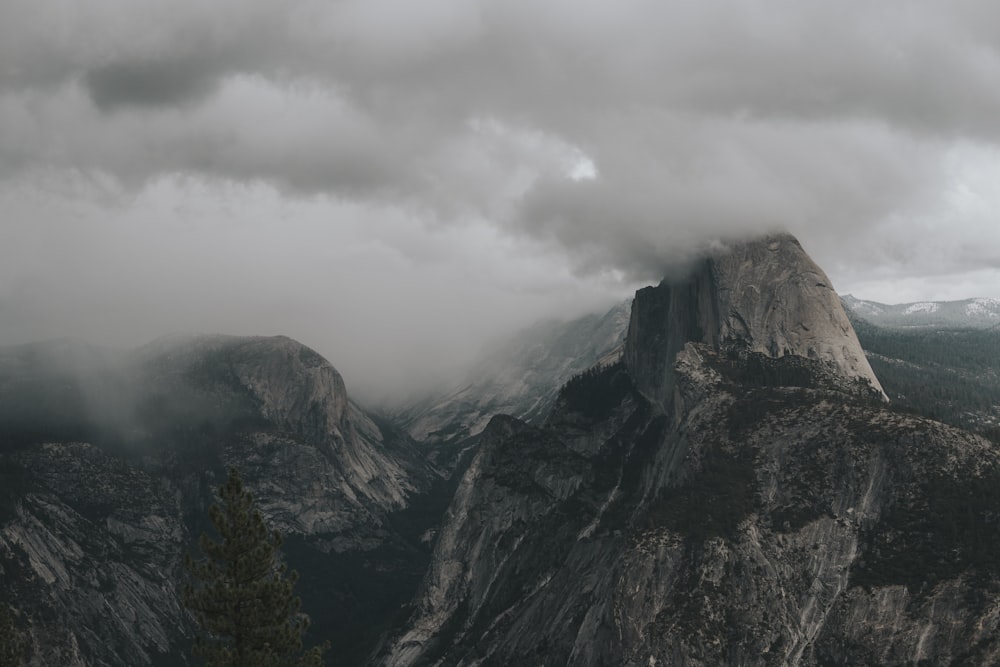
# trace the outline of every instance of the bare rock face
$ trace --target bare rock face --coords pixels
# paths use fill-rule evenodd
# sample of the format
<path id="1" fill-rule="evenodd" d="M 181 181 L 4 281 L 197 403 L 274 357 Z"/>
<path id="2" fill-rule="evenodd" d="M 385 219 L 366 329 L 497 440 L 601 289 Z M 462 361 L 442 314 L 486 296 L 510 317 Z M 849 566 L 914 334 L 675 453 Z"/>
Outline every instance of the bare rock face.
<path id="1" fill-rule="evenodd" d="M 0 568 L 7 596 L 19 608 L 24 632 L 30 643 L 31 665 L 149 665 L 170 654 L 175 665 L 189 664 L 186 655 L 176 648 L 187 643 L 188 621 L 178 598 L 177 582 L 181 579 L 181 560 L 188 536 L 176 487 L 164 480 L 159 480 L 86 443 L 50 443 L 21 452 L 17 458 L 18 477 L 30 486 L 0 530 Z"/>
<path id="2" fill-rule="evenodd" d="M 343 379 L 336 369 L 315 351 L 287 337 L 246 337 L 207 336 L 159 343 L 146 350 L 143 365 L 149 383 L 170 401 L 176 394 L 188 395 L 215 415 L 229 415 L 223 421 L 237 425 L 234 434 L 218 439 L 223 465 L 241 468 L 245 481 L 276 528 L 287 534 L 325 534 L 339 547 L 369 539 L 361 534 L 379 529 L 381 515 L 404 506 L 406 498 L 427 484 L 435 475 L 405 438 L 387 438 L 370 417 L 349 399 Z M 169 419 L 192 419 L 191 406 L 180 406 Z"/>
<path id="3" fill-rule="evenodd" d="M 719 353 L 704 343 L 687 343 L 675 365 L 675 411 L 665 414 L 627 383 L 627 372 L 619 365 L 587 378 L 588 386 L 568 387 L 554 417 L 559 427 L 538 429 L 514 422 L 496 423 L 468 470 L 449 509 L 413 618 L 381 660 L 386 665 L 734 665 L 991 665 L 1000 659 L 1000 619 L 994 601 L 1000 590 L 1000 568 L 993 554 L 1000 546 L 996 509 L 1000 504 L 1000 456 L 984 439 L 931 421 L 894 412 L 878 400 L 866 403 L 839 386 L 821 361 L 805 359 L 792 366 L 762 354 L 752 357 L 774 382 L 745 386 L 745 360 Z M 783 378 L 805 369 L 817 371 L 815 386 L 785 386 Z"/>
<path id="4" fill-rule="evenodd" d="M 1000 453 L 981 437 L 888 407 L 830 284 L 792 238 L 782 235 L 747 244 L 703 261 L 685 281 L 667 282 L 636 294 L 623 362 L 592 370 L 566 384 L 546 425 L 537 428 L 506 417 L 493 420 L 451 503 L 411 617 L 379 658 L 384 665 L 679 665 L 993 665 L 1000 661 L 1000 618 L 995 601 L 1000 592 Z"/>
<path id="5" fill-rule="evenodd" d="M 230 359 L 232 371 L 240 383 L 259 401 L 261 414 L 284 430 L 322 435 L 335 433 L 342 427 L 349 402 L 346 387 L 340 374 L 331 364 L 314 351 L 287 337 L 241 339 L 233 347 Z"/>
<path id="6" fill-rule="evenodd" d="M 886 401 L 882 387 L 870 367 L 839 298 L 823 271 L 812 261 L 792 235 L 777 235 L 732 246 L 698 263 L 687 279 L 666 282 L 637 292 L 624 356 L 641 392 L 662 403 L 671 393 L 673 361 L 686 342 L 703 342 L 718 349 L 738 348 L 776 358 L 791 355 L 828 362 L 847 378 L 862 380 Z"/>

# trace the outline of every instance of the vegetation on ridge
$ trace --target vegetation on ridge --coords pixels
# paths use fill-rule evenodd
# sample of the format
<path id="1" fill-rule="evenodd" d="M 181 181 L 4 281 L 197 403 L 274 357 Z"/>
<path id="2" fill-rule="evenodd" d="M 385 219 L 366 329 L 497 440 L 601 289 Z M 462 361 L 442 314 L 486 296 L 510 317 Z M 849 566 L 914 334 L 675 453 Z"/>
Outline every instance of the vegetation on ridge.
<path id="1" fill-rule="evenodd" d="M 606 419 L 632 389 L 632 382 L 621 361 L 605 366 L 595 366 L 571 378 L 560 391 L 560 399 L 569 410 L 597 421 Z"/>
<path id="2" fill-rule="evenodd" d="M 894 405 L 934 419 L 979 432 L 1000 444 L 1000 329 L 981 330 L 965 329 L 890 329 L 877 326 L 855 317 L 852 322 L 871 365 Z"/>

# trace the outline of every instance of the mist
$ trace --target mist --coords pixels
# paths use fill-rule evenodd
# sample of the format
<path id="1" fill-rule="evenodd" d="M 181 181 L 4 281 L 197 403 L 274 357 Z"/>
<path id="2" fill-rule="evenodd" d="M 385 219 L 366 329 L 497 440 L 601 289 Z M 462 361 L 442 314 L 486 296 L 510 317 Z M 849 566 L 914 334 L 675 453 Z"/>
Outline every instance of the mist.
<path id="1" fill-rule="evenodd" d="M 565 318 L 601 311 L 679 267 L 711 245 L 780 229 L 795 233 L 842 293 L 888 302 L 1000 295 L 1000 89 L 1000 7 L 988 2 L 777 2 L 501 2 L 359 0 L 279 6 L 261 0 L 169 3 L 102 0 L 81 8 L 54 0 L 10 0 L 0 13 L 0 345 L 71 336 L 114 347 L 135 347 L 172 331 L 291 336 L 319 351 L 343 373 L 350 392 L 374 401 L 422 390 L 459 376 L 483 345 L 542 318 Z"/>

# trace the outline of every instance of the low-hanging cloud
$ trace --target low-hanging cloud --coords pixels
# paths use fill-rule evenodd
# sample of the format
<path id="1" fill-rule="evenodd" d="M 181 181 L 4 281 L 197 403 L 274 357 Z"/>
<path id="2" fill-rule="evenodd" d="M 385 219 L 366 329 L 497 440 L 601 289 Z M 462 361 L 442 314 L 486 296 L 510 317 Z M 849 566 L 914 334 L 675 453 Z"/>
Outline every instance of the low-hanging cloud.
<path id="1" fill-rule="evenodd" d="M 204 63 L 197 60 L 182 58 L 175 58 L 167 61 L 124 62 L 106 65 L 87 72 L 84 77 L 85 86 L 93 103 L 102 111 L 106 112 L 128 106 L 147 107 L 182 106 L 203 98 L 212 92 L 217 77 Z"/>
<path id="2" fill-rule="evenodd" d="M 55 0 L 9 0 L 0 11 L 0 178 L 12 193 L 25 184 L 52 193 L 52 181 L 112 183 L 89 194 L 157 220 L 136 207 L 165 184 L 193 180 L 217 193 L 235 220 L 243 214 L 230 189 L 242 187 L 309 204 L 311 217 L 328 201 L 338 243 L 385 247 L 423 272 L 442 252 L 478 253 L 455 243 L 506 243 L 504 262 L 520 253 L 562 262 L 585 280 L 650 281 L 712 241 L 782 228 L 795 232 L 831 271 L 865 285 L 971 271 L 997 276 L 1000 236 L 991 177 L 1000 172 L 1000 4 L 983 1 L 802 2 L 625 0 L 617 3 L 513 0 L 433 0 L 416 4 L 395 0 L 308 1 L 286 5 L 258 0 L 196 1 L 98 0 L 82 8 Z M 393 232 L 345 223 L 345 206 L 359 219 L 394 218 Z M 264 227 L 277 237 L 295 228 L 276 223 Z M 108 239 L 82 234 L 82 248 Z M 32 208 L 18 200 L 27 221 Z"/>

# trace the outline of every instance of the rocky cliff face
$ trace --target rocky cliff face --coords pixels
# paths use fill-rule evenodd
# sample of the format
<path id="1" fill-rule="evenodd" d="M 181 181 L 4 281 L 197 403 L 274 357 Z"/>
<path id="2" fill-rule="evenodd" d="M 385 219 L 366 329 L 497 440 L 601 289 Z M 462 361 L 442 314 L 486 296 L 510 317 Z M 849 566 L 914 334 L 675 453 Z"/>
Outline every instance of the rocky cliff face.
<path id="1" fill-rule="evenodd" d="M 722 250 L 698 264 L 688 278 L 638 291 L 632 312 L 625 358 L 640 390 L 655 401 L 663 401 L 671 389 L 673 359 L 686 342 L 702 342 L 719 349 L 737 347 L 776 358 L 789 355 L 831 362 L 842 375 L 867 382 L 884 397 L 884 392 L 868 363 L 839 298 L 823 271 L 809 258 L 796 239 L 788 235 L 776 235 Z"/>
<path id="2" fill-rule="evenodd" d="M 271 523 L 286 534 L 286 559 L 302 576 L 299 587 L 316 636 L 334 640 L 330 664 L 361 664 L 381 645 L 372 662 L 389 665 L 712 665 L 997 664 L 1000 660 L 1000 455 L 987 441 L 961 430 L 892 410 L 868 366 L 827 280 L 792 238 L 781 235 L 728 249 L 701 262 L 688 278 L 638 292 L 622 354 L 605 344 L 621 335 L 622 313 L 558 333 L 545 332 L 497 382 L 470 396 L 469 412 L 432 409 L 420 418 L 443 418 L 468 434 L 495 405 L 525 405 L 533 424 L 510 416 L 494 416 L 475 442 L 472 462 L 453 490 L 407 435 L 353 405 L 335 368 L 290 339 L 209 337 L 163 340 L 124 358 L 70 343 L 0 350 L 0 581 L 31 641 L 32 665 L 185 664 L 192 626 L 178 602 L 181 556 L 205 525 L 206 508 L 226 466 L 237 465 Z M 423 576 L 407 620 L 380 641 Z M 571 368 L 579 374 L 552 396 L 546 383 Z M 517 375 L 529 366 L 539 372 L 519 384 Z M 554 353 L 538 342 L 562 341 Z"/>
<path id="3" fill-rule="evenodd" d="M 143 377 L 159 389 L 151 401 L 183 394 L 196 396 L 199 406 L 214 405 L 214 410 L 240 424 L 234 435 L 226 439 L 220 455 L 223 465 L 240 467 L 258 502 L 282 533 L 340 535 L 339 542 L 361 539 L 360 534 L 381 524 L 379 516 L 404 506 L 406 498 L 429 484 L 436 475 L 406 438 L 388 437 L 348 396 L 344 382 L 334 367 L 314 351 L 288 338 L 204 337 L 186 341 L 163 341 L 143 351 Z M 184 406 L 163 419 L 174 426 L 186 418 L 197 419 L 201 416 Z"/>
<path id="4" fill-rule="evenodd" d="M 1000 455 L 981 437 L 890 409 L 863 356 L 828 283 L 791 238 L 779 237 L 739 247 L 702 265 L 691 279 L 640 292 L 635 302 L 624 362 L 570 381 L 543 429 L 503 417 L 493 421 L 449 508 L 411 620 L 381 657 L 385 665 L 442 665 L 571 664 L 676 665 L 993 664 L 1000 659 L 999 567 L 994 555 L 1000 546 Z"/>
<path id="5" fill-rule="evenodd" d="M 38 346 L 6 350 L 0 363 L 0 398 L 31 396 L 35 411 L 27 421 L 14 411 L 0 410 L 0 469 L 4 482 L 0 538 L 0 575 L 32 643 L 32 665 L 106 665 L 185 664 L 193 627 L 179 602 L 182 557 L 206 526 L 207 507 L 228 466 L 237 466 L 270 524 L 285 535 L 288 560 L 311 586 L 301 591 L 319 634 L 347 633 L 340 654 L 353 661 L 372 638 L 349 643 L 383 606 L 409 594 L 421 562 L 421 545 L 412 545 L 395 527 L 392 519 L 439 478 L 402 433 L 380 426 L 350 401 L 339 373 L 315 352 L 287 338 L 203 337 L 160 341 L 111 363 L 72 343 L 59 343 L 54 351 Z M 352 600 L 346 592 L 372 585 L 381 589 L 378 602 Z"/>
<path id="6" fill-rule="evenodd" d="M 179 664 L 187 664 L 187 658 L 175 650 L 191 630 L 177 598 L 177 583 L 181 578 L 181 558 L 189 536 L 182 519 L 181 501 L 174 485 L 160 481 L 87 443 L 50 443 L 24 450 L 15 457 L 20 481 L 31 489 L 19 500 L 0 532 L 0 561 L 6 596 L 18 608 L 30 641 L 31 665 L 148 665 L 169 654 Z"/>

